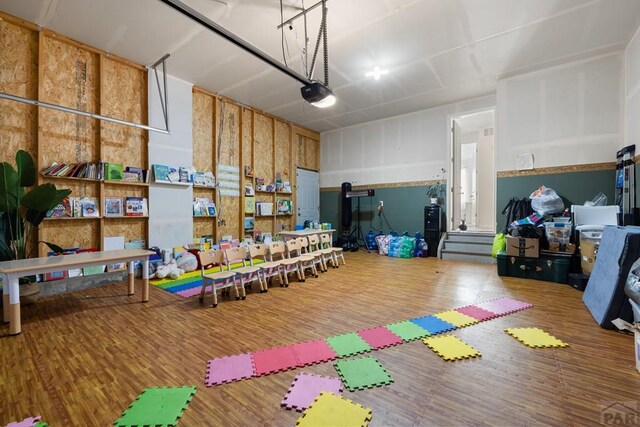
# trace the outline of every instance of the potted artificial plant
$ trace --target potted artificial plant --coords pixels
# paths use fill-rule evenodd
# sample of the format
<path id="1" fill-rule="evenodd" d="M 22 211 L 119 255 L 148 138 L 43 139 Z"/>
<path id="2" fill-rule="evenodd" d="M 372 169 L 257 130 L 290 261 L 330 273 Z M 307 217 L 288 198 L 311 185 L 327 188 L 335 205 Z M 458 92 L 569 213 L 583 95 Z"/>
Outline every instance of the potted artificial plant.
<path id="1" fill-rule="evenodd" d="M 439 205 L 440 200 L 444 200 L 446 186 L 444 182 L 444 176 L 446 172 L 443 167 L 436 177 L 437 181 L 435 184 L 430 185 L 427 189 L 427 196 L 430 200 L 431 205 Z"/>
<path id="2" fill-rule="evenodd" d="M 72 192 L 68 189 L 59 190 L 51 183 L 36 185 L 36 169 L 31 155 L 25 151 L 19 150 L 15 156 L 16 170 L 7 162 L 0 163 L 0 261 L 6 261 L 30 258 L 36 250 L 39 243 L 45 243 L 53 252 L 62 253 L 62 249 L 58 246 L 48 242 L 37 242 L 31 247 L 32 234 L 46 216 L 47 211 L 52 209 Z M 21 294 L 39 292 L 39 287 L 34 283 L 35 276 L 20 278 L 20 283 L 28 286 L 21 286 Z"/>

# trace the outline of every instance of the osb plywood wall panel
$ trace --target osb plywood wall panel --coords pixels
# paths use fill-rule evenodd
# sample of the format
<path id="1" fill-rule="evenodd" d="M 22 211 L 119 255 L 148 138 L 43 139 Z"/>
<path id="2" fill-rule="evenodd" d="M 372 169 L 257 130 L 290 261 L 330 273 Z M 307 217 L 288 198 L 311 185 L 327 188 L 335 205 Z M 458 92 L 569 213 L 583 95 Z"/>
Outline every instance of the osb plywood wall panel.
<path id="1" fill-rule="evenodd" d="M 37 79 L 38 37 L 36 32 L 13 24 L 0 19 L 0 92 L 7 93 L 32 99 L 37 98 Z M 0 161 L 7 161 L 13 164 L 14 153 L 20 149 L 27 151 L 36 159 L 37 135 L 37 107 L 8 100 L 0 100 L 0 157 Z"/>
<path id="2" fill-rule="evenodd" d="M 255 156 L 254 163 L 255 177 L 264 178 L 266 183 L 272 182 L 274 178 L 273 165 L 273 132 L 272 134 L 273 124 L 272 119 L 261 114 L 255 113 L 254 138 L 254 152 Z"/>
<path id="3" fill-rule="evenodd" d="M 41 100 L 90 112 L 97 112 L 98 101 L 99 59 L 98 55 L 47 36 L 43 38 L 44 42 L 42 60 Z M 39 126 L 43 137 L 38 143 L 42 158 L 43 167 L 55 161 L 73 162 L 95 160 L 99 158 L 97 135 L 98 122 L 90 118 L 58 111 L 42 109 Z"/>
<path id="4" fill-rule="evenodd" d="M 87 220 L 46 220 L 41 224 L 39 236 L 41 240 L 47 241 L 58 245 L 64 248 L 71 248 L 75 247 L 86 248 L 92 248 L 90 247 L 100 248 L 99 235 L 99 219 L 89 219 Z M 47 248 L 39 248 L 41 252 L 41 256 L 46 255 Z"/>
<path id="5" fill-rule="evenodd" d="M 253 112 L 247 109 L 243 109 L 242 114 L 242 159 L 241 164 L 244 168 L 245 165 L 252 165 L 252 120 Z M 244 170 L 241 172 L 244 173 Z"/>
<path id="6" fill-rule="evenodd" d="M 319 171 L 319 161 L 320 163 L 319 154 L 320 150 L 319 149 L 319 141 L 314 139 L 308 138 L 307 136 L 306 140 L 305 153 L 307 167 L 312 170 Z"/>
<path id="7" fill-rule="evenodd" d="M 213 136 L 214 104 L 215 98 L 209 95 L 199 91 L 193 91 L 193 106 L 192 110 L 193 118 L 192 132 L 193 140 L 193 165 L 196 170 L 201 171 L 213 171 L 214 147 Z"/>
<path id="8" fill-rule="evenodd" d="M 147 124 L 147 74 L 142 70 L 102 56 L 101 81 L 101 114 L 115 118 L 136 123 Z M 104 121 L 100 123 L 101 129 L 102 159 L 107 162 L 118 163 L 128 166 L 147 168 L 147 131 L 132 127 Z"/>
<path id="9" fill-rule="evenodd" d="M 216 219 L 214 218 L 198 217 L 194 218 L 193 225 L 193 229 L 194 237 L 209 236 L 213 236 L 214 234 L 215 223 Z"/>
<path id="10" fill-rule="evenodd" d="M 104 218 L 104 237 L 110 237 L 125 236 L 125 242 L 138 239 L 145 238 L 147 225 L 147 220 L 144 218 Z"/>
<path id="11" fill-rule="evenodd" d="M 111 185 L 105 183 L 105 188 L 104 193 L 105 197 L 147 197 L 147 189 L 146 187 L 118 185 Z"/>
<path id="12" fill-rule="evenodd" d="M 291 181 L 290 158 L 291 160 L 290 151 L 290 143 L 289 139 L 290 133 L 290 127 L 286 123 L 276 120 L 275 123 L 275 172 L 281 174 L 281 179 L 284 181 Z"/>
<path id="13" fill-rule="evenodd" d="M 264 233 L 273 233 L 272 226 L 273 226 L 273 222 L 272 218 L 268 217 L 256 217 L 255 219 L 254 226 L 254 230 L 256 231 L 260 231 Z"/>
<path id="14" fill-rule="evenodd" d="M 241 115 L 241 108 L 238 106 L 227 101 L 221 101 L 218 108 L 220 119 L 217 124 L 221 137 L 216 141 L 222 145 L 215 148 L 219 150 L 219 165 L 227 165 L 240 167 L 241 148 L 240 143 Z M 217 233 L 218 237 L 230 235 L 236 238 L 240 235 L 240 208 L 241 196 L 220 195 L 217 200 L 218 214 L 218 222 Z M 238 171 L 238 178 L 240 178 L 240 171 Z"/>

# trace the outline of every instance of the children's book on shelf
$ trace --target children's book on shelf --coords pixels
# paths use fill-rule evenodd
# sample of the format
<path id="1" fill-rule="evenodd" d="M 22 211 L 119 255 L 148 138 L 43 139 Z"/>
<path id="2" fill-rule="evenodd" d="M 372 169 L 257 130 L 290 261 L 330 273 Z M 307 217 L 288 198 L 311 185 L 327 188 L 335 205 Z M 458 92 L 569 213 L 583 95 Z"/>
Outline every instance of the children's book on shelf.
<path id="1" fill-rule="evenodd" d="M 277 199 L 277 214 L 290 214 L 292 211 L 292 205 L 291 200 L 287 199 Z"/>
<path id="2" fill-rule="evenodd" d="M 196 199 L 194 199 L 193 203 L 192 201 L 193 211 L 193 216 L 203 216 L 203 215 L 199 201 Z"/>
<path id="3" fill-rule="evenodd" d="M 260 191 L 266 191 L 266 187 L 264 178 L 256 177 L 255 180 L 256 189 Z"/>
<path id="4" fill-rule="evenodd" d="M 196 186 L 205 186 L 205 179 L 204 172 L 200 172 L 196 171 L 193 175 L 193 184 Z"/>
<path id="5" fill-rule="evenodd" d="M 217 212 L 216 211 L 216 207 L 214 202 L 212 201 L 214 200 L 209 199 L 207 204 L 208 214 L 210 216 L 216 216 Z"/>
<path id="6" fill-rule="evenodd" d="M 125 202 L 125 216 L 147 216 L 148 209 L 147 208 L 147 199 L 142 197 L 126 197 Z"/>
<path id="7" fill-rule="evenodd" d="M 132 167 L 128 166 L 123 173 L 124 181 L 131 182 L 144 182 L 145 179 L 144 174 L 145 171 L 141 168 L 137 167 Z"/>
<path id="8" fill-rule="evenodd" d="M 107 163 L 105 165 L 105 180 L 118 180 L 120 181 L 124 179 L 124 173 L 123 164 Z"/>
<path id="9" fill-rule="evenodd" d="M 168 171 L 167 178 L 169 182 L 180 182 L 180 176 L 178 168 L 172 166 L 168 166 Z"/>
<path id="10" fill-rule="evenodd" d="M 46 213 L 46 217 L 51 218 L 56 218 L 72 216 L 67 213 L 67 209 L 65 205 L 65 201 L 68 206 L 70 203 L 70 201 L 68 197 L 61 202 L 52 209 L 50 210 Z"/>
<path id="11" fill-rule="evenodd" d="M 190 173 L 189 168 L 181 167 L 179 169 L 179 182 L 183 182 L 186 183 L 190 182 L 190 178 L 189 180 Z"/>
<path id="12" fill-rule="evenodd" d="M 273 203 L 267 202 L 256 202 L 255 204 L 256 208 L 256 212 L 255 213 L 260 216 L 268 216 L 273 215 Z"/>
<path id="13" fill-rule="evenodd" d="M 169 178 L 168 177 L 170 171 L 168 166 L 156 164 L 155 163 L 152 167 L 154 178 L 155 181 L 160 182 L 169 182 Z"/>
<path id="14" fill-rule="evenodd" d="M 72 210 L 72 216 L 75 217 L 81 217 L 82 215 L 82 206 L 81 201 L 79 197 L 69 197 L 70 203 Z"/>
<path id="15" fill-rule="evenodd" d="M 251 196 L 247 196 L 244 200 L 244 212 L 248 214 L 251 214 L 255 213 L 255 197 Z"/>
<path id="16" fill-rule="evenodd" d="M 97 199 L 94 197 L 85 196 L 80 198 L 81 210 L 83 217 L 99 217 L 99 211 Z"/>
<path id="17" fill-rule="evenodd" d="M 123 199 L 118 197 L 104 197 L 104 217 L 119 217 L 123 216 L 124 212 L 123 205 Z"/>
<path id="18" fill-rule="evenodd" d="M 209 188 L 215 188 L 215 178 L 212 171 L 204 172 L 199 172 L 195 171 L 197 172 L 193 172 L 192 178 L 193 184 L 197 186 L 201 186 Z"/>
<path id="19" fill-rule="evenodd" d="M 215 204 L 213 200 L 209 198 L 195 198 L 193 202 L 193 216 L 216 216 L 216 208 Z"/>
<path id="20" fill-rule="evenodd" d="M 245 196 L 254 196 L 255 194 L 255 192 L 252 184 L 246 184 L 245 187 Z"/>
<path id="21" fill-rule="evenodd" d="M 254 218 L 252 217 L 245 217 L 244 220 L 244 227 L 245 231 L 252 231 L 254 228 Z"/>

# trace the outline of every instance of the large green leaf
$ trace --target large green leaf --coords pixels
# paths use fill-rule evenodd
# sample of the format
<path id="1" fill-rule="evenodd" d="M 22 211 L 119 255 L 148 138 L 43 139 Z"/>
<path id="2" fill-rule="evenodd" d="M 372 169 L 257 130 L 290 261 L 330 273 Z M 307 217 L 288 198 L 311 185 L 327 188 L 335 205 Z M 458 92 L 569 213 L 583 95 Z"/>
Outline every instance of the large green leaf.
<path id="1" fill-rule="evenodd" d="M 67 189 L 59 190 L 54 187 L 55 191 L 54 193 L 50 193 L 50 189 L 47 190 L 46 196 L 53 195 L 53 198 L 45 200 L 41 205 L 39 204 L 29 206 L 25 204 L 25 198 L 29 205 L 32 201 L 30 195 L 28 199 L 25 195 L 22 201 L 22 205 L 27 208 L 24 219 L 37 228 L 46 216 L 46 212 L 52 209 L 60 203 L 66 197 L 71 194 L 71 190 Z M 33 189 L 29 194 L 37 190 L 36 195 L 42 191 L 37 189 L 43 186 L 40 186 Z M 42 205 L 48 203 L 45 210 L 41 210 Z M 43 184 L 47 186 L 52 184 Z M 41 196 L 44 197 L 45 193 Z"/>
<path id="2" fill-rule="evenodd" d="M 72 193 L 72 190 L 68 189 L 56 189 L 56 195 L 52 203 L 48 208 L 47 210 L 53 209 L 56 206 L 60 203 L 68 196 Z"/>
<path id="3" fill-rule="evenodd" d="M 8 227 L 9 216 L 5 213 L 0 213 L 0 261 L 6 261 L 15 259 L 15 256 L 11 248 L 9 243 L 11 239 L 10 234 Z"/>
<path id="4" fill-rule="evenodd" d="M 55 206 L 54 202 L 57 198 L 57 190 L 54 184 L 47 183 L 35 187 L 30 191 L 25 194 L 21 201 L 22 206 L 28 209 L 31 209 L 36 211 L 45 212 Z"/>
<path id="5" fill-rule="evenodd" d="M 52 243 L 44 241 L 41 241 L 41 243 L 43 243 L 47 245 L 52 251 L 60 255 L 64 253 L 64 249 L 61 247 Z"/>
<path id="6" fill-rule="evenodd" d="M 8 212 L 18 208 L 18 174 L 10 164 L 4 162 L 0 164 L 0 212 Z"/>
<path id="7" fill-rule="evenodd" d="M 16 154 L 16 159 L 17 170 L 19 182 L 19 186 L 24 187 L 30 187 L 36 184 L 36 169 L 32 158 L 30 154 L 23 150 L 19 150 Z"/>

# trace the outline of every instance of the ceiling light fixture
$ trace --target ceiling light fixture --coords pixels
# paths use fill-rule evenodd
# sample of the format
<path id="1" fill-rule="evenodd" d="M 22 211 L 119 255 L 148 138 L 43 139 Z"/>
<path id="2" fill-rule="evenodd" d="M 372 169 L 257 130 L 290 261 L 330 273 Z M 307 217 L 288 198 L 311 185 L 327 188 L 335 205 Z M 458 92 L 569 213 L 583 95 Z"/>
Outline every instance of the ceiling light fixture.
<path id="1" fill-rule="evenodd" d="M 365 73 L 366 78 L 367 77 L 372 77 L 376 80 L 379 80 L 382 75 L 385 75 L 389 73 L 389 69 L 384 69 L 384 70 L 377 66 L 375 66 L 373 70 Z"/>

